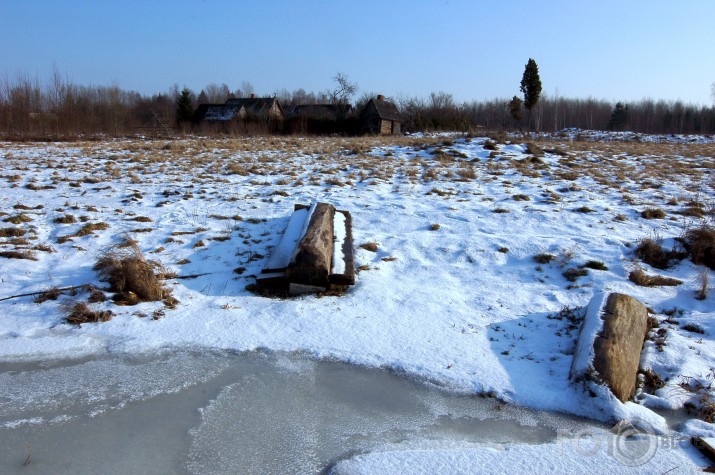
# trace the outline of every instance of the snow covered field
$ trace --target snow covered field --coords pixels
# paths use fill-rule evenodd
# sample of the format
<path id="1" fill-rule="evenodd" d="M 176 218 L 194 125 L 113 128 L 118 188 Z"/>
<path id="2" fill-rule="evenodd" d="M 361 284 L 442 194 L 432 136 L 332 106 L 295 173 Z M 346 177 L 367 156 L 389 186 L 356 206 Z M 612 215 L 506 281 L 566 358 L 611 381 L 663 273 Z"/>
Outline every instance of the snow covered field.
<path id="1" fill-rule="evenodd" d="M 64 144 L 0 143 L 0 216 L 3 232 L 0 249 L 0 359 L 7 361 L 71 358 L 112 353 L 142 353 L 163 347 L 302 352 L 315 357 L 390 369 L 460 393 L 482 393 L 534 409 L 565 412 L 608 422 L 637 418 L 679 437 L 694 435 L 715 436 L 715 425 L 694 418 L 671 429 L 652 409 L 707 408 L 715 370 L 715 299 L 712 290 L 703 301 L 695 298 L 706 277 L 715 282 L 713 271 L 686 260 L 664 271 L 636 261 L 632 250 L 642 238 L 659 238 L 668 247 L 689 228 L 714 223 L 715 141 L 711 138 L 660 137 L 656 140 L 585 133 L 564 133 L 538 142 L 545 153 L 527 147 L 527 139 L 512 137 L 498 141 L 454 135 L 374 139 L 299 138 L 193 139 L 170 141 L 126 140 Z M 355 244 L 376 243 L 377 251 L 356 247 L 357 284 L 342 296 L 271 299 L 247 291 L 286 226 L 294 204 L 326 201 L 352 213 Z M 570 385 L 568 379 L 581 308 L 599 291 L 623 292 L 643 301 L 660 324 L 646 343 L 642 365 L 663 378 L 665 385 L 624 405 L 614 399 L 592 398 L 584 388 Z M 86 291 L 36 303 L 33 296 L 5 299 L 10 296 L 87 284 L 103 287 L 92 266 L 105 251 L 129 235 L 145 255 L 179 276 L 202 275 L 165 282 L 179 302 L 174 309 L 157 302 L 120 307 L 110 301 L 89 304 L 91 308 L 115 313 L 111 321 L 74 326 L 63 322 L 69 303 L 88 300 Z M 637 268 L 684 281 L 675 287 L 640 287 L 626 277 Z M 645 219 L 641 212 L 656 208 L 665 212 L 661 219 Z M 89 223 L 106 223 L 87 235 L 78 231 Z M 364 462 L 390 464 L 401 458 L 385 456 Z M 473 450 L 459 456 L 487 459 L 490 454 Z"/>

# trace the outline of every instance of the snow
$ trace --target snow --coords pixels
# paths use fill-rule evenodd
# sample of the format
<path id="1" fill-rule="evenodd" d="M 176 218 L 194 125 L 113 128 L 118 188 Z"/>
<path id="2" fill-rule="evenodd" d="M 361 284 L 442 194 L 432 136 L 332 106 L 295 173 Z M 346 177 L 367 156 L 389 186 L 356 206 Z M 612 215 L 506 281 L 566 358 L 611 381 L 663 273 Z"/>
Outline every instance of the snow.
<path id="1" fill-rule="evenodd" d="M 344 243 L 347 236 L 346 223 L 346 218 L 344 214 L 340 212 L 336 212 L 334 216 L 333 229 L 334 227 L 333 256 L 331 274 L 344 274 L 346 270 L 345 258 L 343 248 Z"/>
<path id="2" fill-rule="evenodd" d="M 585 447 L 580 447 L 574 440 L 535 446 L 523 444 L 491 445 L 458 448 L 375 451 L 338 462 L 329 473 L 333 475 L 365 475 L 389 473 L 432 474 L 438 473 L 448 475 L 479 473 L 489 474 L 538 473 L 568 474 L 574 473 L 599 475 L 605 473 L 635 474 L 670 473 L 699 473 L 700 469 L 693 466 L 691 457 L 687 452 L 676 449 L 656 451 L 653 457 L 644 464 L 633 467 L 626 465 L 613 455 L 613 447 L 607 447 L 607 437 L 596 442 L 589 441 Z M 652 444 L 659 444 L 658 440 L 652 439 Z"/>
<path id="3" fill-rule="evenodd" d="M 594 357 L 594 343 L 597 336 L 603 329 L 603 320 L 601 318 L 608 294 L 601 292 L 595 294 L 591 301 L 586 308 L 584 320 L 574 354 L 571 369 L 571 378 L 576 379 L 588 373 L 592 368 Z"/>
<path id="4" fill-rule="evenodd" d="M 297 245 L 306 229 L 305 224 L 308 219 L 308 209 L 300 209 L 294 211 L 278 245 L 273 251 L 265 269 L 276 270 L 282 270 L 287 268 L 295 251 Z"/>
<path id="5" fill-rule="evenodd" d="M 142 353 L 167 348 L 206 348 L 236 351 L 284 351 L 392 370 L 460 394 L 489 394 L 508 402 L 540 410 L 564 412 L 609 422 L 639 417 L 663 432 L 713 434 L 712 424 L 692 420 L 673 428 L 650 409 L 680 409 L 704 395 L 679 383 L 712 383 L 715 358 L 713 291 L 702 302 L 695 299 L 701 268 L 686 260 L 665 271 L 634 261 L 633 246 L 641 238 L 659 236 L 670 244 L 689 227 L 713 222 L 711 213 L 699 218 L 679 214 L 689 201 L 702 203 L 705 212 L 713 208 L 712 138 L 641 138 L 636 150 L 618 136 L 581 132 L 610 147 L 592 149 L 567 134 L 551 137 L 569 156 L 546 152 L 541 164 L 529 162 L 524 139 L 514 137 L 492 154 L 483 147 L 487 137 L 466 139 L 456 135 L 353 142 L 339 139 L 255 138 L 236 140 L 116 141 L 68 144 L 0 143 L 0 209 L 3 220 L 21 213 L 33 220 L 19 225 L 1 224 L 26 230 L 26 244 L 0 239 L 2 251 L 47 246 L 32 252 L 37 260 L 0 259 L 0 298 L 87 283 L 102 285 L 92 267 L 100 255 L 128 232 L 146 256 L 181 276 L 205 274 L 192 279 L 176 279 L 165 282 L 180 302 L 175 310 L 153 302 L 122 308 L 108 301 L 90 306 L 115 312 L 112 321 L 75 327 L 64 323 L 64 305 L 87 297 L 86 292 L 36 304 L 30 296 L 0 301 L 0 359 L 6 361 L 58 359 L 117 353 Z M 605 393 L 596 399 L 568 378 L 575 351 L 580 369 L 590 358 L 576 347 L 577 323 L 558 316 L 561 309 L 585 307 L 600 291 L 630 294 L 652 309 L 666 335 L 659 344 L 654 334 L 646 341 L 642 364 L 665 379 L 665 386 L 624 405 Z M 319 201 L 350 211 L 355 245 L 356 285 L 341 297 L 304 296 L 281 300 L 258 296 L 245 289 L 261 270 L 288 226 L 294 204 Z M 638 287 L 626 278 L 638 264 L 648 271 L 685 281 L 678 287 Z M 609 270 L 590 269 L 574 283 L 564 279 L 563 271 L 591 260 L 603 262 Z M 57 238 L 76 233 L 85 222 L 106 222 L 110 228 L 60 243 Z M 652 205 L 666 210 L 666 219 L 644 220 L 639 212 Z M 492 460 L 487 449 L 454 455 Z M 555 255 L 553 262 L 538 265 L 532 258 L 541 252 Z M 64 225 L 54 221 L 67 213 L 81 221 Z M 364 242 L 377 242 L 377 253 L 357 247 Z M 702 334 L 684 329 L 686 322 L 700 326 Z"/>

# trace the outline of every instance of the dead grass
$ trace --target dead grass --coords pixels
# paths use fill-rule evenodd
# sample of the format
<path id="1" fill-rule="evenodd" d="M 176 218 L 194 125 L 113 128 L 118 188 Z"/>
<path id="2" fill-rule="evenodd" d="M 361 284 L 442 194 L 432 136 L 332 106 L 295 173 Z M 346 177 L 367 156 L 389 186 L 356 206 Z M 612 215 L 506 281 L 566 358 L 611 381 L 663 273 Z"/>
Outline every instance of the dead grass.
<path id="1" fill-rule="evenodd" d="M 636 285 L 644 287 L 669 286 L 677 286 L 683 283 L 681 280 L 658 275 L 650 275 L 644 272 L 641 268 L 637 268 L 637 269 L 629 273 L 628 277 L 630 281 L 634 282 Z"/>
<path id="2" fill-rule="evenodd" d="M 709 277 L 707 269 L 703 267 L 700 270 L 698 275 L 699 279 L 699 287 L 696 293 L 696 300 L 706 300 L 708 295 L 709 281 Z"/>
<path id="3" fill-rule="evenodd" d="M 0 251 L 0 257 L 11 259 L 21 259 L 37 261 L 38 260 L 31 251 Z"/>
<path id="4" fill-rule="evenodd" d="M 641 212 L 641 217 L 645 219 L 662 219 L 666 217 L 666 212 L 659 208 L 648 207 Z"/>
<path id="5" fill-rule="evenodd" d="M 684 240 L 691 259 L 695 264 L 704 265 L 715 271 L 715 229 L 709 226 L 704 226 L 699 228 L 692 228 L 685 233 Z"/>
<path id="6" fill-rule="evenodd" d="M 666 269 L 670 266 L 672 261 L 681 259 L 685 257 L 684 253 L 674 250 L 667 251 L 663 247 L 659 239 L 645 238 L 640 241 L 634 251 L 635 255 L 642 261 L 658 269 Z"/>
<path id="7" fill-rule="evenodd" d="M 115 246 L 103 254 L 93 268 L 99 272 L 101 279 L 110 285 L 110 290 L 118 294 L 114 297 L 115 302 L 130 305 L 143 301 L 158 301 L 169 297 L 169 292 L 161 285 L 160 278 L 164 273 L 159 264 L 146 260 L 136 244 L 133 243 L 126 247 Z"/>
<path id="8" fill-rule="evenodd" d="M 26 232 L 26 231 L 20 228 L 10 227 L 6 227 L 8 228 L 0 228 L 0 237 L 18 237 L 23 236 Z"/>
<path id="9" fill-rule="evenodd" d="M 67 308 L 67 315 L 65 318 L 67 323 L 79 325 L 87 323 L 105 322 L 111 320 L 114 314 L 109 310 L 97 311 L 90 309 L 86 303 L 82 302 L 76 302 L 75 304 Z"/>
<path id="10" fill-rule="evenodd" d="M 377 252 L 378 250 L 378 244 L 375 242 L 368 242 L 361 244 L 359 247 L 368 251 L 373 252 Z"/>

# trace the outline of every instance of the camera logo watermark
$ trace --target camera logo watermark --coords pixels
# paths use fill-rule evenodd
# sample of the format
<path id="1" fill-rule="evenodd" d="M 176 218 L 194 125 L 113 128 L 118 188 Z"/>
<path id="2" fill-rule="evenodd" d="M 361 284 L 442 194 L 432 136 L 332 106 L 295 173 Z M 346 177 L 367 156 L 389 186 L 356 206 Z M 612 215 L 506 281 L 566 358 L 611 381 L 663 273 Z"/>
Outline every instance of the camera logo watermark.
<path id="1" fill-rule="evenodd" d="M 679 440 L 674 437 L 659 434 L 651 424 L 641 419 L 633 418 L 621 421 L 612 428 L 610 432 L 584 429 L 575 433 L 566 433 L 559 432 L 558 438 L 563 450 L 569 450 L 582 457 L 592 457 L 604 450 L 622 465 L 636 467 L 646 464 L 653 458 L 659 449 L 675 449 Z"/>

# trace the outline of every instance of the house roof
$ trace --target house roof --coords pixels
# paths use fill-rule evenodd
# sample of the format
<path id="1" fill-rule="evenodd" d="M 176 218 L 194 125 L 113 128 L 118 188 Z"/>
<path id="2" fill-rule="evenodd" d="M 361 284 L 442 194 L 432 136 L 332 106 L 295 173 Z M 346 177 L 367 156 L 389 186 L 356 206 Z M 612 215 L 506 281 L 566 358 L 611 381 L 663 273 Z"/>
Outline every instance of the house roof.
<path id="1" fill-rule="evenodd" d="M 235 118 L 239 113 L 242 106 L 237 105 L 217 104 L 201 104 L 197 109 L 196 116 L 199 120 L 216 121 L 229 121 Z"/>
<path id="2" fill-rule="evenodd" d="M 283 114 L 283 110 L 277 99 L 273 97 L 268 97 L 266 98 L 231 98 L 226 101 L 225 106 L 234 106 L 245 107 L 246 111 L 256 114 L 263 114 L 268 113 L 275 103 Z"/>
<path id="3" fill-rule="evenodd" d="M 287 108 L 287 115 L 294 117 L 303 117 L 313 119 L 322 119 L 335 120 L 346 115 L 352 110 L 352 105 L 318 104 L 303 104 L 301 105 L 297 105 Z"/>
<path id="4" fill-rule="evenodd" d="M 377 112 L 378 116 L 382 119 L 400 121 L 400 116 L 399 111 L 397 107 L 394 103 L 386 101 L 382 99 L 370 99 L 365 109 L 367 111 L 370 104 L 372 104 Z"/>

